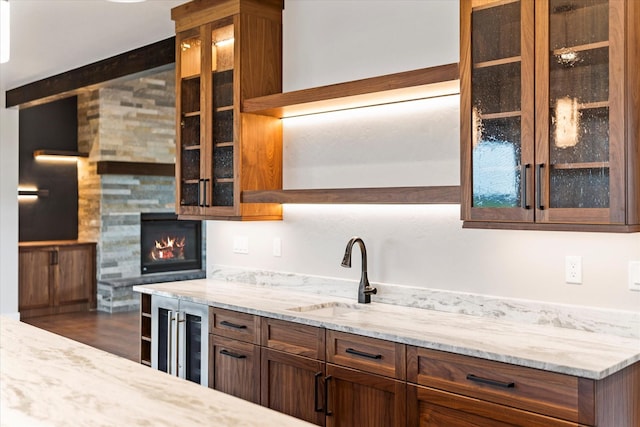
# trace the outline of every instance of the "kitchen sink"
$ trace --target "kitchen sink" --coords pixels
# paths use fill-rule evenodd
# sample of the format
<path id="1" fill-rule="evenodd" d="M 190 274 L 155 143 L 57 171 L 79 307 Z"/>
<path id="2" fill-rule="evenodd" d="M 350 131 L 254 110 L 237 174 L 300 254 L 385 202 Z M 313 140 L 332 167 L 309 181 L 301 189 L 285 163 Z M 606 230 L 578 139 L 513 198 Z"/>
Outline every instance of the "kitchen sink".
<path id="1" fill-rule="evenodd" d="M 328 302 L 304 306 L 288 308 L 287 310 L 296 312 L 325 317 L 336 317 L 362 310 L 366 307 L 362 304 L 353 303 L 355 304 L 332 301 L 333 302 Z"/>

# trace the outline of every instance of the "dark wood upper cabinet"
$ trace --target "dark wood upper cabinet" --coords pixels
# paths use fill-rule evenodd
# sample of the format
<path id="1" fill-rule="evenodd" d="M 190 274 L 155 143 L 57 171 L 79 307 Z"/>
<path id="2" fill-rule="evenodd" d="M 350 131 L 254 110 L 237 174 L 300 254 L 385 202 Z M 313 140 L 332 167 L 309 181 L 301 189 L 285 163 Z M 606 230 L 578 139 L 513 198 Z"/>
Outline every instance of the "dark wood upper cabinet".
<path id="1" fill-rule="evenodd" d="M 640 62 L 640 38 L 637 24 L 640 20 L 640 5 L 637 1 L 619 0 L 521 0 L 507 1 L 465 0 L 461 3 L 461 127 L 462 217 L 466 227 L 619 231 L 640 231 L 640 124 L 640 86 L 636 72 Z"/>
<path id="2" fill-rule="evenodd" d="M 281 205 L 275 203 L 259 204 L 241 202 L 241 193 L 247 190 L 282 190 L 282 126 L 278 118 L 241 113 L 240 107 L 244 99 L 282 92 L 282 15 L 283 1 L 231 0 L 201 1 L 196 0 L 172 9 L 172 17 L 176 25 L 176 139 L 177 143 L 176 158 L 177 213 L 183 218 L 230 219 L 282 219 Z"/>

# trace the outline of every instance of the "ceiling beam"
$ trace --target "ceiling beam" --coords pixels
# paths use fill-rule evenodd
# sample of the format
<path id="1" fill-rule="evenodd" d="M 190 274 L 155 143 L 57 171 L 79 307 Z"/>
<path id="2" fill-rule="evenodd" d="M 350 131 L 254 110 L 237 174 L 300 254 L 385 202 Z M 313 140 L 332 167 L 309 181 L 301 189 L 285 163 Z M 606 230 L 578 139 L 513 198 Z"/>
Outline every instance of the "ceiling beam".
<path id="1" fill-rule="evenodd" d="M 80 91 L 96 89 L 108 82 L 133 75 L 159 71 L 163 68 L 170 68 L 175 62 L 175 36 L 155 43 L 148 45 L 84 66 L 6 91 L 6 107 L 16 107 L 24 108 L 49 102 L 70 96 L 77 95 Z"/>

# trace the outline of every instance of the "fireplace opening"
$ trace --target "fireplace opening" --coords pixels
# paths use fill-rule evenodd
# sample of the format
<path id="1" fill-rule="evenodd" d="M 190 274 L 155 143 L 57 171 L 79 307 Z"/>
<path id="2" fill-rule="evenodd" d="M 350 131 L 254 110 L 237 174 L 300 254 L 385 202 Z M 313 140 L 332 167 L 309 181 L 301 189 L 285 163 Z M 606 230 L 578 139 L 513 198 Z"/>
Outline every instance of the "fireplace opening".
<path id="1" fill-rule="evenodd" d="M 202 266 L 202 244 L 201 221 L 185 220 L 178 220 L 176 215 L 172 213 L 141 213 L 141 274 L 189 270 L 200 270 Z"/>

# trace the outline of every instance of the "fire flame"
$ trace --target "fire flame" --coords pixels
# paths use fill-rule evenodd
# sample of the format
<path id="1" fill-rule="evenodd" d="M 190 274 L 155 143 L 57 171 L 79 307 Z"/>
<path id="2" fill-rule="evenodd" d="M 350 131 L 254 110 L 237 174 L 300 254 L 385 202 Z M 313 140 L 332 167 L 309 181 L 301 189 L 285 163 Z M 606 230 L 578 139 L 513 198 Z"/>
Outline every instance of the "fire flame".
<path id="1" fill-rule="evenodd" d="M 156 261 L 160 261 L 172 259 L 184 259 L 185 237 L 174 237 L 168 236 L 159 241 L 155 240 L 155 246 L 149 255 L 152 260 Z"/>

